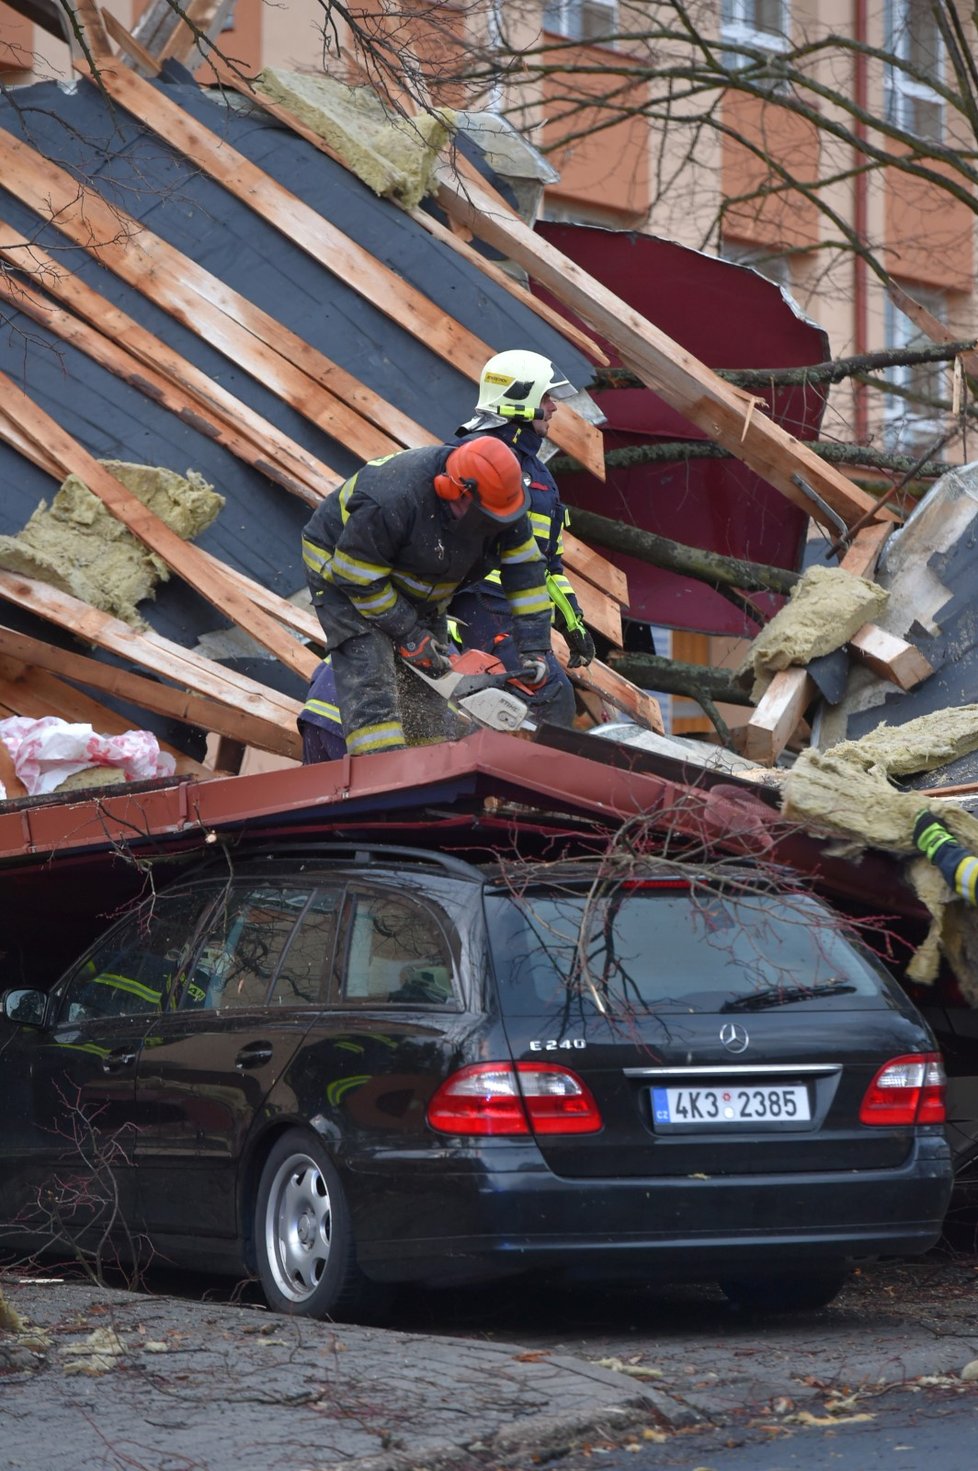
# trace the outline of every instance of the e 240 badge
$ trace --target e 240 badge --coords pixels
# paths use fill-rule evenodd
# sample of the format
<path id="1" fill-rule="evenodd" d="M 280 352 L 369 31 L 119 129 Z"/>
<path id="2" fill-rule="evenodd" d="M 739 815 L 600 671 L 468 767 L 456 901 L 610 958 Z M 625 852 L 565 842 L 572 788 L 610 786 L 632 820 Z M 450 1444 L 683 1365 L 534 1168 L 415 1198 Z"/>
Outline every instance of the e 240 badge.
<path id="1" fill-rule="evenodd" d="M 587 1044 L 584 1038 L 562 1038 L 560 1039 L 552 1039 L 532 1040 L 529 1044 L 529 1050 L 536 1052 L 551 1052 L 561 1050 L 578 1050 L 586 1048 Z"/>

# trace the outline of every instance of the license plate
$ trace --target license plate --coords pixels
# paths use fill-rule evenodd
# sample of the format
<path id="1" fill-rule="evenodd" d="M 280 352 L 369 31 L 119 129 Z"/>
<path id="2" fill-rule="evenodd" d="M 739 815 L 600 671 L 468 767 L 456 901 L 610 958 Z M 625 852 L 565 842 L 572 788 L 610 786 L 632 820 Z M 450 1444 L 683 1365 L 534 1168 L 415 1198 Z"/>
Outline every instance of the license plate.
<path id="1" fill-rule="evenodd" d="M 659 1125 L 722 1125 L 742 1122 L 771 1124 L 807 1121 L 811 1118 L 808 1089 L 799 1085 L 765 1085 L 745 1087 L 656 1088 L 652 1090 L 654 1124 Z"/>

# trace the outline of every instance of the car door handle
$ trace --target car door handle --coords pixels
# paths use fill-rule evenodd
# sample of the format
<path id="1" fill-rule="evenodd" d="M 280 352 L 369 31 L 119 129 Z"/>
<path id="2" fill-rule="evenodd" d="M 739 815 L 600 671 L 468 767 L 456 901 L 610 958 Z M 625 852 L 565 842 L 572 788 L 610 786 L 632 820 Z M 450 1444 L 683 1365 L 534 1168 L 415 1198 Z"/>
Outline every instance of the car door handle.
<path id="1" fill-rule="evenodd" d="M 273 1054 L 272 1045 L 266 1042 L 259 1042 L 251 1044 L 240 1051 L 235 1060 L 235 1067 L 240 1070 L 258 1067 L 270 1060 Z"/>
<path id="2" fill-rule="evenodd" d="M 105 1073 L 119 1072 L 133 1064 L 137 1058 L 139 1048 L 118 1048 L 110 1052 L 102 1059 L 101 1070 Z"/>

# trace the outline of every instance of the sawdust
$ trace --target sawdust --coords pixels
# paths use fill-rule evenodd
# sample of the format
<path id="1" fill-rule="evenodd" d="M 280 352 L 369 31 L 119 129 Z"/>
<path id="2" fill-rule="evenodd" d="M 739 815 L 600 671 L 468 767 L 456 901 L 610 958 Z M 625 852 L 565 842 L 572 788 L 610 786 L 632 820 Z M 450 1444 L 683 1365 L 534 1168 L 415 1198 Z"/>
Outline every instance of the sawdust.
<path id="1" fill-rule="evenodd" d="M 255 84 L 257 91 L 285 107 L 327 142 L 349 168 L 378 196 L 392 198 L 409 209 L 417 205 L 432 188 L 432 176 L 439 154 L 454 130 L 454 114 L 446 107 L 405 119 L 388 113 L 375 93 L 366 87 L 352 88 L 329 76 L 266 67 Z"/>
<path id="2" fill-rule="evenodd" d="M 170 578 L 166 564 L 134 536 L 75 475 L 65 480 L 49 506 L 43 500 L 18 536 L 0 536 L 0 566 L 51 585 L 143 631 L 147 626 L 137 611 L 138 602 L 154 596 L 157 584 Z M 191 540 L 211 525 L 225 502 L 197 472 L 188 469 L 186 478 L 168 469 L 109 460 L 101 462 L 131 492 L 184 540 Z"/>
<path id="3" fill-rule="evenodd" d="M 755 703 L 760 699 L 774 674 L 793 665 L 806 665 L 813 659 L 841 647 L 866 623 L 878 619 L 886 605 L 888 593 L 876 583 L 857 577 L 841 568 L 812 567 L 805 572 L 792 590 L 789 600 L 751 644 L 741 672 L 754 671 L 752 698 Z"/>

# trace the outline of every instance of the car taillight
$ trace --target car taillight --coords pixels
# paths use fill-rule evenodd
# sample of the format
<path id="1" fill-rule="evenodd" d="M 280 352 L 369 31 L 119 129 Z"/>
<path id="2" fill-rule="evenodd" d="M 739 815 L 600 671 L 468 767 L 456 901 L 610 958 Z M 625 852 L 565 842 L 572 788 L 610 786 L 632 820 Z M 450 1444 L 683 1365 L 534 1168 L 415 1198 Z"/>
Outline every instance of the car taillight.
<path id="1" fill-rule="evenodd" d="M 440 1132 L 459 1135 L 578 1134 L 596 1132 L 602 1128 L 602 1120 L 593 1096 L 580 1078 L 557 1064 L 516 1063 L 482 1063 L 463 1067 L 439 1086 L 426 1109 L 429 1126 Z"/>
<path id="2" fill-rule="evenodd" d="M 946 1076 L 939 1053 L 909 1055 L 893 1059 L 879 1070 L 867 1090 L 860 1109 L 860 1119 L 863 1124 L 878 1125 L 940 1124 L 946 1119 L 945 1100 Z"/>

